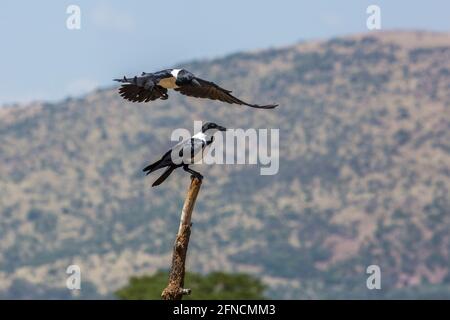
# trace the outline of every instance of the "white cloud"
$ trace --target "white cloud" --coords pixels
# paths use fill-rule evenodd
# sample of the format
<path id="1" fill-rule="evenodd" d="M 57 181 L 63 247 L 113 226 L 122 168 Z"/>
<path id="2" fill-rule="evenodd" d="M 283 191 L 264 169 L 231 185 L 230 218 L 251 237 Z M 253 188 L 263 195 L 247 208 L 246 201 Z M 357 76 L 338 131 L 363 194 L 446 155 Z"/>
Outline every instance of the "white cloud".
<path id="1" fill-rule="evenodd" d="M 92 12 L 91 18 L 94 24 L 98 27 L 106 30 L 115 31 L 121 31 L 130 32 L 136 30 L 136 22 L 131 14 L 115 7 L 108 3 L 102 3 L 95 6 Z"/>

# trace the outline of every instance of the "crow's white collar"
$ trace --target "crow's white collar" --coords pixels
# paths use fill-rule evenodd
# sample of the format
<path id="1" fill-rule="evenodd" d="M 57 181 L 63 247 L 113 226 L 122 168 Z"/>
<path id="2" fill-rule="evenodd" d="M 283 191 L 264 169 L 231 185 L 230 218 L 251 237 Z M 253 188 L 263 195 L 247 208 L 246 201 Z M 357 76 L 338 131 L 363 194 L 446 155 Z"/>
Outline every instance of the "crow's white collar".
<path id="1" fill-rule="evenodd" d="M 177 78 L 178 74 L 181 70 L 182 69 L 173 69 L 171 72 L 172 76 L 176 78 Z"/>

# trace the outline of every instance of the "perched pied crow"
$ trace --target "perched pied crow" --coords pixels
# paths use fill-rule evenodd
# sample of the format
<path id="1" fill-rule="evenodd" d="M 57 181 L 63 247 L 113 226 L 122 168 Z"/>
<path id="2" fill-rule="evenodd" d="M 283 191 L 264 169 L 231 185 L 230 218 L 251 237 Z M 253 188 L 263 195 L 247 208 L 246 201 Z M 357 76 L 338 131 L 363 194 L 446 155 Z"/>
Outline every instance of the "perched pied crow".
<path id="1" fill-rule="evenodd" d="M 180 142 L 162 156 L 162 158 L 154 163 L 144 168 L 143 170 L 147 175 L 159 169 L 166 168 L 164 172 L 152 185 L 152 187 L 157 186 L 167 179 L 170 174 L 176 169 L 180 167 L 194 176 L 201 180 L 203 177 L 200 173 L 189 168 L 189 165 L 194 163 L 196 156 L 200 156 L 203 157 L 203 153 L 206 147 L 214 141 L 214 133 L 218 131 L 224 131 L 227 129 L 214 123 L 205 123 L 202 127 L 201 131 L 193 136 L 188 140 Z"/>
<path id="2" fill-rule="evenodd" d="M 144 71 L 140 77 L 136 76 L 131 78 L 115 79 L 113 80 L 124 83 L 119 90 L 120 95 L 125 99 L 134 102 L 147 102 L 159 99 L 165 100 L 168 99 L 168 89 L 173 89 L 184 95 L 200 98 L 206 98 L 214 100 L 218 100 L 232 104 L 245 105 L 253 108 L 268 109 L 276 108 L 277 104 L 263 105 L 250 104 L 239 99 L 231 95 L 231 91 L 224 89 L 212 82 L 204 80 L 195 76 L 190 72 L 184 69 L 167 69 L 154 73 L 145 73 Z"/>

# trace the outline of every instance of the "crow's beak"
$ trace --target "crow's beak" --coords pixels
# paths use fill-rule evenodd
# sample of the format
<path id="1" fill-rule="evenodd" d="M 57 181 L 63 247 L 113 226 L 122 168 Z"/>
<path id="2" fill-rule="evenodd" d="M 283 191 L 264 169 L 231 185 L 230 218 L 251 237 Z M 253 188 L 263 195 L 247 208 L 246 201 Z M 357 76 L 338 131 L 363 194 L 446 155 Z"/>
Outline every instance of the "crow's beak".
<path id="1" fill-rule="evenodd" d="M 217 127 L 219 131 L 226 131 L 227 129 L 225 127 L 219 126 Z"/>

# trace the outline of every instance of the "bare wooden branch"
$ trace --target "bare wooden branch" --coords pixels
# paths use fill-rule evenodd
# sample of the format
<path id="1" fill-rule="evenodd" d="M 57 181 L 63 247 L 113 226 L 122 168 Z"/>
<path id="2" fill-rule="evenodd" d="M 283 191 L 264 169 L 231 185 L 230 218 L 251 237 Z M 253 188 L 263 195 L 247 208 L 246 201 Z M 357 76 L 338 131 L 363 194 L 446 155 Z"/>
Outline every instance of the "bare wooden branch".
<path id="1" fill-rule="evenodd" d="M 163 291 L 161 297 L 165 300 L 181 300 L 183 295 L 187 295 L 191 293 L 191 289 L 184 289 L 185 266 L 188 247 L 191 230 L 191 221 L 192 213 L 202 182 L 198 178 L 192 177 L 190 186 L 187 193 L 181 215 L 179 228 L 174 245 L 173 249 L 172 264 L 170 272 L 168 286 Z"/>

